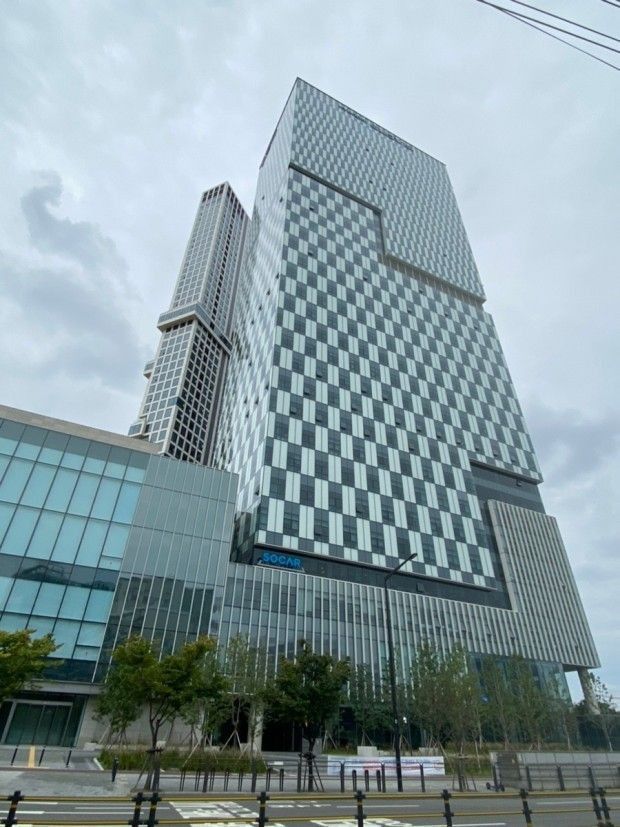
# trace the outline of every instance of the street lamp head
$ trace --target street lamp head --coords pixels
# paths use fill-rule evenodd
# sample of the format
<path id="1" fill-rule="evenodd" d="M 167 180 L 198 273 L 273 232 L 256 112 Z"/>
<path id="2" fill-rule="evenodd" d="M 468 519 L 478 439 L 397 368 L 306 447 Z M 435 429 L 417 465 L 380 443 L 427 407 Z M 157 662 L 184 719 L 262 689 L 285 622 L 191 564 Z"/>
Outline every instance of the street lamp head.
<path id="1" fill-rule="evenodd" d="M 385 583 L 395 574 L 403 567 L 409 562 L 418 556 L 418 552 L 413 552 L 404 560 L 400 563 L 394 568 L 385 575 Z"/>

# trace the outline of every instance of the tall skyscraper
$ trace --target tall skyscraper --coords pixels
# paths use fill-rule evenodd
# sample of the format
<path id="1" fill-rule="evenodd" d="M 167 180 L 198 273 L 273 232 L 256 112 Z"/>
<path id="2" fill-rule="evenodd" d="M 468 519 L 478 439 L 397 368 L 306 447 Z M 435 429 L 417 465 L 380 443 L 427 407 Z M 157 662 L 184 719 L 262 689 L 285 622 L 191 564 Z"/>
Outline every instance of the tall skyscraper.
<path id="1" fill-rule="evenodd" d="M 129 435 L 161 444 L 162 452 L 180 459 L 208 464 L 211 454 L 230 349 L 230 336 L 235 297 L 247 222 L 246 214 L 229 184 L 225 183 L 206 191 L 202 196 L 169 310 L 158 318 L 158 328 L 163 332 L 155 358 L 145 366 L 144 373 L 148 382 L 138 419 L 130 428 Z"/>
<path id="2" fill-rule="evenodd" d="M 485 295 L 444 164 L 302 81 L 297 79 L 262 162 L 239 288 L 231 361 L 215 455 L 217 464 L 239 474 L 238 525 L 222 628 L 257 635 L 280 653 L 290 654 L 301 636 L 320 649 L 383 669 L 386 653 L 382 589 L 386 572 L 415 552 L 418 557 L 389 582 L 396 640 L 404 671 L 424 639 L 445 650 L 460 641 L 474 654 L 523 655 L 550 673 L 595 666 L 599 662 L 555 519 L 546 515 L 539 491 L 541 475 L 491 316 L 484 309 Z"/>

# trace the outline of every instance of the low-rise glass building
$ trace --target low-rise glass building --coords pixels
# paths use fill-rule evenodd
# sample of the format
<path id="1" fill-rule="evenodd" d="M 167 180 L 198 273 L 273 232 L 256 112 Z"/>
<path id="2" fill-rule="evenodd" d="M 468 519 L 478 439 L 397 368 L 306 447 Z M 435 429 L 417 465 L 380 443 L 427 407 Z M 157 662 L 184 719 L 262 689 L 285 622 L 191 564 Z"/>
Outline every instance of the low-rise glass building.
<path id="1" fill-rule="evenodd" d="M 165 652 L 200 634 L 218 632 L 231 541 L 236 492 L 236 476 L 158 455 L 158 445 L 0 406 L 0 630 L 34 629 L 37 635 L 52 634 L 59 648 L 38 692 L 25 692 L 3 704 L 0 713 L 0 739 L 7 743 L 68 744 L 87 738 L 89 727 L 83 720 L 86 702 L 105 672 L 113 647 L 132 633 L 157 641 Z"/>

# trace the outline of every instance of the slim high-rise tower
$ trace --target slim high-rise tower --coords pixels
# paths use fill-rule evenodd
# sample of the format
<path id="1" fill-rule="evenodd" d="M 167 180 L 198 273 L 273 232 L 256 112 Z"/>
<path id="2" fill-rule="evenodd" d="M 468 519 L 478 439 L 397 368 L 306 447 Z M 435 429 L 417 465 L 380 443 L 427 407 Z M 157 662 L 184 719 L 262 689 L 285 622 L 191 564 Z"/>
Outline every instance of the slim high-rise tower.
<path id="1" fill-rule="evenodd" d="M 130 428 L 129 435 L 161 444 L 162 452 L 177 458 L 207 464 L 211 456 L 222 391 L 230 349 L 230 339 L 233 311 L 247 222 L 246 214 L 229 184 L 225 183 L 206 191 L 201 199 L 169 310 L 159 317 L 158 326 L 162 334 L 155 358 L 146 365 L 144 372 L 148 382 L 138 419 Z"/>
<path id="2" fill-rule="evenodd" d="M 417 647 L 426 640 L 445 651 L 458 642 L 477 655 L 523 655 L 547 674 L 596 666 L 598 659 L 555 519 L 546 515 L 539 491 L 541 475 L 491 316 L 484 309 L 485 296 L 444 164 L 299 79 L 290 95 L 262 163 L 240 281 L 231 360 L 215 454 L 216 463 L 240 475 L 237 536 L 223 613 L 222 632 L 254 634 L 279 653 L 291 654 L 302 636 L 318 648 L 368 664 L 380 674 L 387 654 L 382 589 L 386 572 L 416 552 L 417 558 L 389 582 L 396 644 L 405 671 Z"/>

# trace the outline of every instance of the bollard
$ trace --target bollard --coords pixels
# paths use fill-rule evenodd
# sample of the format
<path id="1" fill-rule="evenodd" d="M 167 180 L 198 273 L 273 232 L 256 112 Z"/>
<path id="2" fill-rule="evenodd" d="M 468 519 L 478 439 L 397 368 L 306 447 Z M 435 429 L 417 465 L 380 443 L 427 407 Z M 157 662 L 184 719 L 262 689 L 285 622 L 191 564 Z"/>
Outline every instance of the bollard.
<path id="1" fill-rule="evenodd" d="M 224 791 L 228 791 L 230 776 L 230 770 L 226 770 L 224 773 Z"/>
<path id="2" fill-rule="evenodd" d="M 382 763 L 381 766 L 382 789 L 382 793 L 386 793 L 386 780 L 385 763 Z"/>
<path id="3" fill-rule="evenodd" d="M 525 770 L 528 791 L 532 791 L 533 789 L 532 779 L 531 774 L 530 767 L 526 765 Z"/>
<path id="4" fill-rule="evenodd" d="M 356 811 L 357 827 L 364 827 L 364 823 L 365 815 L 363 809 L 363 805 L 364 793 L 361 791 L 357 791 L 355 796 L 356 802 Z"/>
<path id="5" fill-rule="evenodd" d="M 24 797 L 19 789 L 13 793 L 13 795 L 6 798 L 10 803 L 6 819 L 4 819 L 5 827 L 13 827 L 17 822 L 16 814 L 18 803 L 24 799 Z"/>
<path id="6" fill-rule="evenodd" d="M 345 766 L 344 762 L 340 762 L 340 789 L 341 793 L 345 793 Z"/>
<path id="7" fill-rule="evenodd" d="M 562 769 L 560 765 L 557 765 L 556 770 L 558 779 L 559 789 L 561 791 L 565 791 L 565 784 Z"/>
<path id="8" fill-rule="evenodd" d="M 151 797 L 146 827 L 155 827 L 159 823 L 156 817 L 158 803 L 161 799 L 157 791 L 153 792 Z"/>
<path id="9" fill-rule="evenodd" d="M 243 771 L 239 771 L 238 782 L 238 791 L 242 791 L 243 784 L 244 772 Z"/>
<path id="10" fill-rule="evenodd" d="M 14 750 L 10 764 L 12 766 L 13 766 L 16 759 L 17 754 L 19 749 L 19 746 L 16 746 Z"/>
<path id="11" fill-rule="evenodd" d="M 141 809 L 144 798 L 143 794 L 140 790 L 132 800 L 135 802 L 134 812 L 131 820 L 129 821 L 130 827 L 140 827 L 141 823 Z"/>
<path id="12" fill-rule="evenodd" d="M 302 789 L 302 760 L 300 756 L 297 766 L 297 792 L 300 793 Z"/>
<path id="13" fill-rule="evenodd" d="M 426 792 L 425 777 L 424 770 L 424 766 L 423 764 L 419 764 L 420 776 L 421 790 L 424 794 Z"/>
<path id="14" fill-rule="evenodd" d="M 266 815 L 266 803 L 269 799 L 269 797 L 264 790 L 262 791 L 257 798 L 259 805 L 259 809 L 257 821 L 259 827 L 265 827 L 266 822 L 270 820 L 268 818 Z"/>
<path id="15" fill-rule="evenodd" d="M 72 749 L 70 749 L 65 763 L 65 767 L 69 767 L 70 762 L 72 753 Z"/>
<path id="16" fill-rule="evenodd" d="M 365 792 L 369 792 L 370 788 L 369 771 L 370 770 L 366 769 L 364 771 L 364 780 Z"/>
<path id="17" fill-rule="evenodd" d="M 453 820 L 454 814 L 451 810 L 450 805 L 450 798 L 451 796 L 448 790 L 444 789 L 441 794 L 444 804 L 444 817 L 446 820 L 446 827 L 453 827 Z"/>
<path id="18" fill-rule="evenodd" d="M 380 792 L 382 791 L 381 780 L 381 773 L 379 769 L 376 770 L 376 775 L 377 791 Z"/>
<path id="19" fill-rule="evenodd" d="M 533 813 L 530 808 L 527 799 L 527 791 L 522 787 L 519 794 L 522 800 L 522 810 L 525 820 L 526 826 L 531 827 L 532 823 L 531 817 Z"/>
<path id="20" fill-rule="evenodd" d="M 598 793 L 600 800 L 602 813 L 605 820 L 605 826 L 608 827 L 613 827 L 613 826 L 610 820 L 610 811 L 606 799 L 606 792 L 604 788 L 600 787 L 598 789 Z"/>
<path id="21" fill-rule="evenodd" d="M 119 764 L 119 757 L 115 756 L 112 763 L 111 774 L 111 778 L 112 782 L 114 782 L 116 778 L 118 770 Z"/>
<path id="22" fill-rule="evenodd" d="M 588 776 L 590 781 L 591 787 L 595 789 L 597 786 L 592 766 L 588 766 L 587 768 Z"/>
<path id="23" fill-rule="evenodd" d="M 598 827 L 604 827 L 604 823 L 602 819 L 602 812 L 597 798 L 596 791 L 594 787 L 590 787 L 589 792 L 592 800 L 593 808 L 597 821 Z"/>
<path id="24" fill-rule="evenodd" d="M 40 758 L 39 756 L 38 766 L 41 766 L 45 753 L 46 749 L 44 746 L 41 751 Z"/>
<path id="25" fill-rule="evenodd" d="M 279 769 L 279 790 L 281 793 L 284 789 L 284 769 L 283 767 Z"/>
<path id="26" fill-rule="evenodd" d="M 357 789 L 357 772 L 354 768 L 352 771 L 352 787 L 355 792 Z"/>

